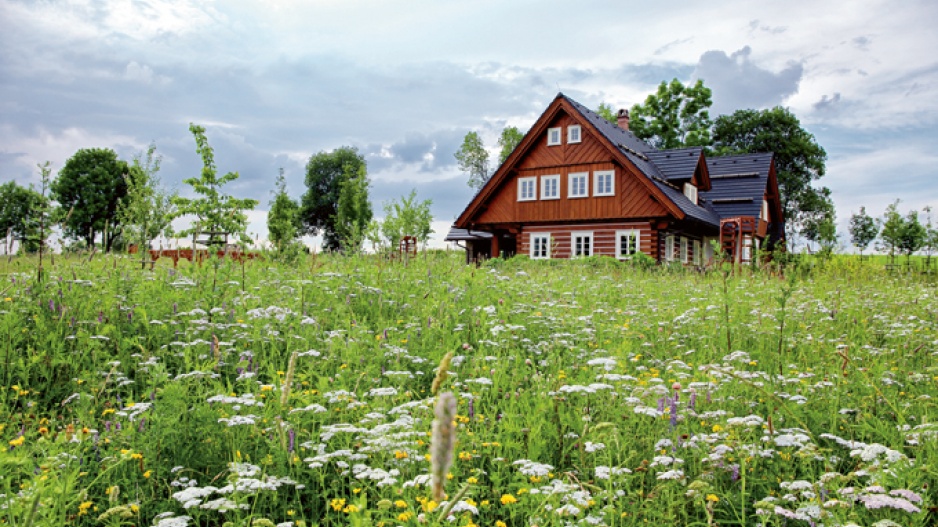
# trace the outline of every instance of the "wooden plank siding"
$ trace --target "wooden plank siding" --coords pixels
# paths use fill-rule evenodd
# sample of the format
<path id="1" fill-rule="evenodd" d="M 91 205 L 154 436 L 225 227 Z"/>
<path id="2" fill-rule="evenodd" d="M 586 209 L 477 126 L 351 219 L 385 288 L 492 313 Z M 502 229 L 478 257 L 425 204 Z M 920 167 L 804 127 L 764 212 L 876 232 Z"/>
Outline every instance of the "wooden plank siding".
<path id="1" fill-rule="evenodd" d="M 552 221 L 575 221 L 626 218 L 665 217 L 669 214 L 663 206 L 652 199 L 647 189 L 638 178 L 643 177 L 613 161 L 612 156 L 589 127 L 581 127 L 582 143 L 568 144 L 566 140 L 567 127 L 576 123 L 567 115 L 562 113 L 550 123 L 549 128 L 562 127 L 563 143 L 548 147 L 546 133 L 508 176 L 475 220 L 476 224 L 522 223 Z M 594 196 L 594 183 L 595 171 L 615 170 L 614 196 Z M 588 197 L 568 199 L 569 173 L 588 172 Z M 543 176 L 560 175 L 559 199 L 542 200 L 540 195 Z M 537 177 L 536 200 L 519 202 L 518 180 L 525 177 Z"/>

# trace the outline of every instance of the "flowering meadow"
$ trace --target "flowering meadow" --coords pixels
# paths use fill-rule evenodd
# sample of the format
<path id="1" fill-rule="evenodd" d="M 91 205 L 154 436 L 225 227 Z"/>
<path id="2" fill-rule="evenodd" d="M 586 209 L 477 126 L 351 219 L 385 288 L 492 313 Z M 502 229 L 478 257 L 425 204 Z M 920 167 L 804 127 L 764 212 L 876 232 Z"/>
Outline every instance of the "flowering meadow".
<path id="1" fill-rule="evenodd" d="M 38 283 L 34 260 L 0 262 L 0 517 L 1 525 L 267 526 L 533 526 L 726 525 L 922 526 L 938 524 L 938 409 L 938 299 L 933 279 L 894 273 L 849 258 L 779 273 L 643 269 L 607 259 L 537 262 L 522 258 L 467 267 L 460 253 L 430 251 L 406 263 L 359 257 L 313 255 L 296 266 L 223 260 L 144 270 L 126 256 L 59 257 Z M 445 472 L 445 495 L 435 500 L 431 488 L 431 432 L 437 399 L 452 393 L 456 417 L 439 428 L 456 430 L 452 464 Z"/>

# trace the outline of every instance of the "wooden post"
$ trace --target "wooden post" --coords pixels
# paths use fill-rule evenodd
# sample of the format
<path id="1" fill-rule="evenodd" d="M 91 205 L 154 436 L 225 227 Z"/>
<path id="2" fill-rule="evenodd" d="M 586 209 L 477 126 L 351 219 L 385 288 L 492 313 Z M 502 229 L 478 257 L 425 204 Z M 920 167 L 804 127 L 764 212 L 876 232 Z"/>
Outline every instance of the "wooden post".
<path id="1" fill-rule="evenodd" d="M 499 240 L 499 234 L 493 234 L 491 245 L 491 257 L 496 258 L 500 257 Z"/>

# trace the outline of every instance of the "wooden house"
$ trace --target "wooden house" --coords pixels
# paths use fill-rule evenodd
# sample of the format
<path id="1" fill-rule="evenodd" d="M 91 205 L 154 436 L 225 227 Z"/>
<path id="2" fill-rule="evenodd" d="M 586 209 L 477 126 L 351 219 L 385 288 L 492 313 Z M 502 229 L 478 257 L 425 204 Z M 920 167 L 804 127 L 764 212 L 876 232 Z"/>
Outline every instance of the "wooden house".
<path id="1" fill-rule="evenodd" d="M 639 251 L 659 261 L 701 265 L 712 257 L 712 240 L 737 262 L 748 262 L 754 249 L 783 239 L 784 227 L 772 153 L 707 158 L 701 147 L 657 151 L 628 130 L 628 111 L 620 110 L 617 126 L 563 94 L 558 94 L 517 146 L 458 217 L 446 238 L 467 249 L 467 260 L 524 254 L 536 259 L 605 255 L 626 260 Z"/>

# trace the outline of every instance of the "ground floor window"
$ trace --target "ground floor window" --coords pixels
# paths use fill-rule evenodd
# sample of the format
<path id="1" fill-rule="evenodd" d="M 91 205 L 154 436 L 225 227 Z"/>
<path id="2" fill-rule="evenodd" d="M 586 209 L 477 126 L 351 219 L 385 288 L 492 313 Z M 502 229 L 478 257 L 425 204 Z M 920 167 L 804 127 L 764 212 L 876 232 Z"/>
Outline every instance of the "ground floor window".
<path id="1" fill-rule="evenodd" d="M 701 261 L 702 251 L 701 242 L 698 240 L 693 240 L 693 261 L 694 265 L 701 265 Z"/>
<path id="2" fill-rule="evenodd" d="M 689 260 L 689 254 L 688 247 L 689 243 L 688 239 L 682 236 L 680 239 L 680 258 L 682 263 L 687 264 Z"/>
<path id="3" fill-rule="evenodd" d="M 532 233 L 530 240 L 530 257 L 533 259 L 545 259 L 550 258 L 550 233 Z"/>
<path id="4" fill-rule="evenodd" d="M 571 254 L 573 257 L 586 256 L 591 256 L 593 253 L 593 234 L 590 232 L 575 232 L 571 234 Z"/>
<path id="5" fill-rule="evenodd" d="M 670 262 L 674 260 L 675 246 L 675 239 L 673 235 L 668 235 L 665 239 L 665 252 L 664 250 L 665 261 Z"/>
<path id="6" fill-rule="evenodd" d="M 628 230 L 624 231 L 616 231 L 616 256 L 621 259 L 630 257 L 639 251 L 639 230 Z"/>

